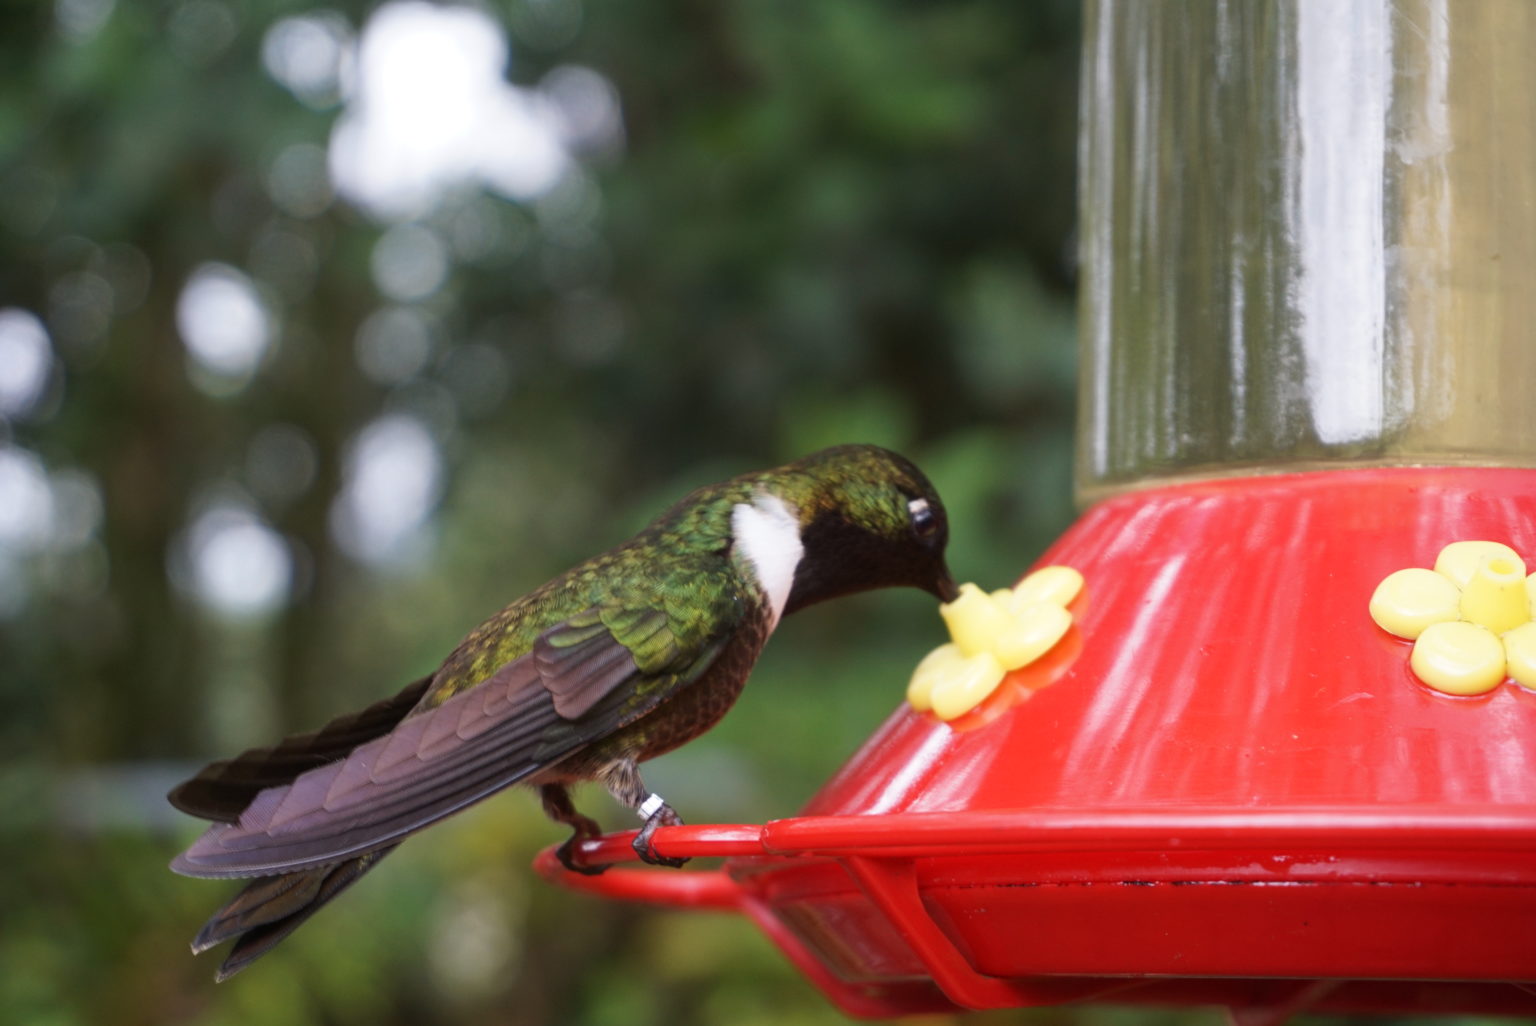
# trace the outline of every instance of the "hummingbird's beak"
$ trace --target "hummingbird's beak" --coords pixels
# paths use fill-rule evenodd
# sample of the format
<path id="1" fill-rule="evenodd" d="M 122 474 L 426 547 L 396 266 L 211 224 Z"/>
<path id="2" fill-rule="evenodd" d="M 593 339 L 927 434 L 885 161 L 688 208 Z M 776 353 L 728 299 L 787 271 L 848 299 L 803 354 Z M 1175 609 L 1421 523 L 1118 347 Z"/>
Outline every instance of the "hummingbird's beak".
<path id="1" fill-rule="evenodd" d="M 952 602 L 958 598 L 960 593 L 957 585 L 947 567 L 941 565 L 939 574 L 934 582 L 934 587 L 930 590 L 945 603 Z"/>

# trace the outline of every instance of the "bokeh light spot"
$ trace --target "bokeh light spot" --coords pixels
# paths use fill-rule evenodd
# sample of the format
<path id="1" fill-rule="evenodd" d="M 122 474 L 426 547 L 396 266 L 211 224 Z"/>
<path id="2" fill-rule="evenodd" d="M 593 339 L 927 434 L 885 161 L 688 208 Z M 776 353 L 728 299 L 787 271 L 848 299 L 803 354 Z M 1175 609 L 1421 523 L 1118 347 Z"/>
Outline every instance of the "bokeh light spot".
<path id="1" fill-rule="evenodd" d="M 96 36 L 109 19 L 115 6 L 115 0 L 57 0 L 54 6 L 55 25 L 63 37 L 72 43 L 81 44 L 88 42 Z"/>
<path id="2" fill-rule="evenodd" d="M 424 299 L 437 291 L 446 280 L 450 269 L 449 255 L 446 245 L 436 233 L 420 224 L 408 223 L 394 226 L 382 235 L 372 250 L 371 268 L 375 284 L 381 294 L 396 301 L 409 302 Z"/>
<path id="3" fill-rule="evenodd" d="M 100 275 L 90 270 L 78 270 L 62 274 L 50 289 L 48 319 L 56 338 L 61 342 L 82 350 L 90 350 L 106 335 L 115 306 L 114 294 L 110 283 Z"/>
<path id="4" fill-rule="evenodd" d="M 345 465 L 343 488 L 332 506 L 330 520 L 333 537 L 343 549 L 361 561 L 380 566 L 404 563 L 422 551 L 422 531 L 438 500 L 442 485 L 442 459 L 435 440 L 417 418 L 404 414 L 386 414 L 364 427 L 351 445 Z"/>
<path id="5" fill-rule="evenodd" d="M 239 34 L 239 20 L 235 8 L 221 0 L 185 0 L 171 15 L 166 27 L 172 50 L 190 65 L 200 66 L 209 64 L 227 49 Z"/>
<path id="6" fill-rule="evenodd" d="M 434 343 L 434 325 L 426 313 L 415 307 L 391 306 L 376 311 L 365 320 L 358 332 L 355 344 L 355 354 L 359 367 L 368 378 L 381 385 L 396 385 L 412 379 L 422 371 L 431 355 Z"/>
<path id="7" fill-rule="evenodd" d="M 618 91 L 608 79 L 593 69 L 575 65 L 562 65 L 549 72 L 540 82 L 539 93 L 558 111 L 562 138 L 572 150 L 601 156 L 612 156 L 623 148 L 624 134 Z"/>
<path id="8" fill-rule="evenodd" d="M 551 188 L 569 166 L 555 109 L 532 91 L 513 86 L 502 77 L 508 58 L 507 39 L 495 19 L 471 7 L 441 6 L 412 0 L 385 4 L 376 11 L 363 29 L 359 50 L 357 84 L 331 138 L 330 168 L 339 192 L 383 218 L 395 220 L 419 215 L 430 209 L 445 189 L 460 183 L 481 183 L 513 199 L 532 199 Z"/>
<path id="9" fill-rule="evenodd" d="M 43 547 L 49 541 L 54 511 L 53 496 L 46 471 L 40 459 L 30 451 L 14 446 L 0 446 L 0 549 L 31 551 Z"/>
<path id="10" fill-rule="evenodd" d="M 300 219 L 314 218 L 324 212 L 332 203 L 333 195 L 326 164 L 326 154 L 324 148 L 311 143 L 294 143 L 284 148 L 273 161 L 268 173 L 267 184 L 269 194 L 274 202 L 286 213 Z"/>
<path id="11" fill-rule="evenodd" d="M 247 382 L 268 348 L 271 336 L 270 317 L 251 280 L 237 269 L 224 264 L 206 263 L 196 269 L 179 295 L 176 312 L 177 325 L 188 352 L 204 376 L 193 379 L 207 390 L 219 393 L 236 390 Z"/>
<path id="12" fill-rule="evenodd" d="M 0 309 L 0 418 L 17 418 L 25 415 L 35 406 L 48 382 L 53 361 L 51 344 L 46 330 L 40 319 L 28 311 L 18 308 Z"/>
<path id="13" fill-rule="evenodd" d="M 194 597 L 220 615 L 235 619 L 261 616 L 280 608 L 290 593 L 293 566 L 290 551 L 281 536 L 250 511 L 231 505 L 214 505 L 197 515 L 183 537 L 184 573 L 172 573 Z"/>
<path id="14" fill-rule="evenodd" d="M 334 11 L 318 10 L 302 15 L 284 18 L 272 25 L 262 39 L 262 62 L 268 73 L 305 105 L 315 109 L 326 109 L 340 101 L 350 74 L 352 35 L 350 27 L 343 16 Z"/>
<path id="15" fill-rule="evenodd" d="M 504 262 L 513 260 L 527 249 L 533 233 L 531 221 L 523 211 L 499 198 L 483 194 L 472 197 L 460 204 L 446 216 L 438 219 L 443 224 L 456 261 L 463 263 L 474 263 L 488 258 Z"/>
<path id="16" fill-rule="evenodd" d="M 94 540 L 101 526 L 104 508 L 100 487 L 94 475 L 79 468 L 65 468 L 54 471 L 50 476 L 49 483 L 52 503 L 50 533 L 50 543 L 55 549 L 68 550 L 82 548 Z"/>

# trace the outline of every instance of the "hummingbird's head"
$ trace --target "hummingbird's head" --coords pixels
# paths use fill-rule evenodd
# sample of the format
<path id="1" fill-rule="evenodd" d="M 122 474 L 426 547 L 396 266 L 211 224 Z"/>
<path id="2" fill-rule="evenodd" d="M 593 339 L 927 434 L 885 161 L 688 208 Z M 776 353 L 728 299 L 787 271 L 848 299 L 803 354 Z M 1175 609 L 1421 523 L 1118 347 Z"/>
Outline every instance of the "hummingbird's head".
<path id="1" fill-rule="evenodd" d="M 803 554 L 795 567 L 785 613 L 825 599 L 880 587 L 911 586 L 921 588 L 948 602 L 959 594 L 943 558 L 948 537 L 948 521 L 942 501 L 924 474 L 905 457 L 873 445 L 843 445 L 818 452 L 772 473 L 784 485 L 784 498 L 796 511 Z"/>

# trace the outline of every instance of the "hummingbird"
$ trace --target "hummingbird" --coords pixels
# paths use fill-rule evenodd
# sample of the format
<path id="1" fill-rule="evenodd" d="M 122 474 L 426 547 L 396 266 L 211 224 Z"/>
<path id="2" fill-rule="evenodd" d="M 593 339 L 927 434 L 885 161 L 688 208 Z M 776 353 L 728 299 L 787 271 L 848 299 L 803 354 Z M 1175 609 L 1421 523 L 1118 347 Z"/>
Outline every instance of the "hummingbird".
<path id="1" fill-rule="evenodd" d="M 191 944 L 194 954 L 235 939 L 216 977 L 222 981 L 252 963 L 367 872 L 408 836 L 513 784 L 537 789 L 548 817 L 572 829 L 557 856 L 571 871 L 595 872 L 575 859 L 579 842 L 602 833 L 598 823 L 576 810 L 568 789 L 580 781 L 598 781 L 643 820 L 633 848 L 647 863 L 674 866 L 686 862 L 654 851 L 654 831 L 683 821 L 671 806 L 643 784 L 638 765 L 708 731 L 735 702 L 763 646 L 782 616 L 826 599 L 879 587 L 916 586 L 948 602 L 959 594 L 943 558 L 949 529 L 940 496 L 918 468 L 895 452 L 871 445 L 843 445 L 776 467 L 700 488 L 673 505 L 627 542 L 580 564 L 504 607 L 469 633 L 435 671 L 393 696 L 306 733 L 211 764 L 168 794 L 176 809 L 214 822 L 170 867 L 192 878 L 256 878 L 211 917 Z"/>

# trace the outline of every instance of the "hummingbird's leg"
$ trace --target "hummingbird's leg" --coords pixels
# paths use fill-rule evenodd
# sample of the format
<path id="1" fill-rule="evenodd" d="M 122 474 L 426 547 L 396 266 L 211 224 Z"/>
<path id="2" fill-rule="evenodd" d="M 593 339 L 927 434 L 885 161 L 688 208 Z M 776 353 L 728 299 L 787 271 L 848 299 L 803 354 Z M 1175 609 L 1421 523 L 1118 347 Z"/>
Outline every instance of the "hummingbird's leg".
<path id="1" fill-rule="evenodd" d="M 683 821 L 673 808 L 660 796 L 648 790 L 642 782 L 636 762 L 629 758 L 609 764 L 599 776 L 616 799 L 637 812 L 644 823 L 631 845 L 642 860 L 648 864 L 675 867 L 683 866 L 690 859 L 662 856 L 654 851 L 652 838 L 657 827 L 682 825 Z"/>
<path id="2" fill-rule="evenodd" d="M 577 864 L 572 857 L 576 844 L 582 840 L 600 836 L 602 831 L 598 823 L 575 809 L 567 789 L 561 783 L 542 784 L 539 789 L 545 813 L 553 820 L 571 826 L 574 833 L 556 850 L 556 856 L 566 869 L 586 875 L 597 875 L 607 870 L 608 865 L 586 866 Z"/>
<path id="3" fill-rule="evenodd" d="M 650 864 L 672 867 L 680 867 L 688 862 L 690 858 L 662 856 L 654 851 L 652 837 L 658 826 L 675 826 L 684 824 L 681 818 L 658 794 L 650 793 L 637 811 L 645 822 L 632 843 L 634 849 L 644 861 Z"/>

